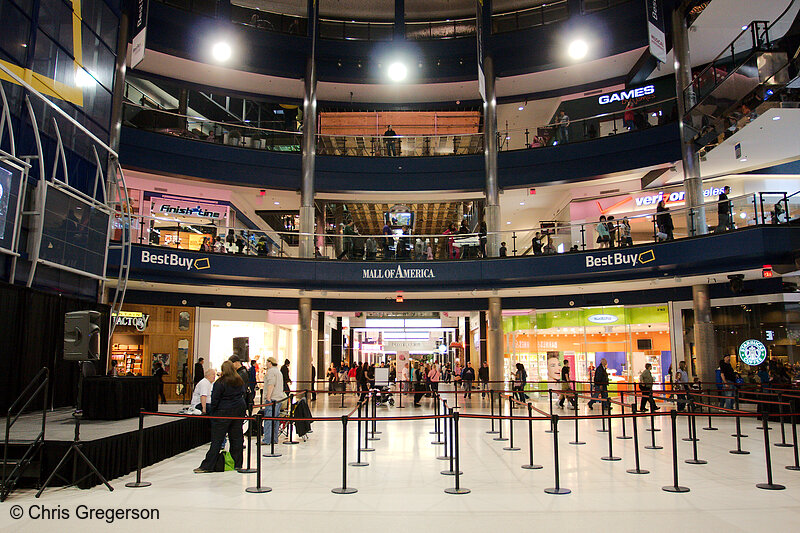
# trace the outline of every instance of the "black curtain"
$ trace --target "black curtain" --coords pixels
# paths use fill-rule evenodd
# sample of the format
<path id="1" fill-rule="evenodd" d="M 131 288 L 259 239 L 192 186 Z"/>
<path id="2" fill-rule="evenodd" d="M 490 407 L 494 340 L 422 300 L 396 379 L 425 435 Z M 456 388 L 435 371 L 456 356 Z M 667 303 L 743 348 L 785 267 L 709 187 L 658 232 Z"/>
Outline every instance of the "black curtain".
<path id="1" fill-rule="evenodd" d="M 96 363 L 97 374 L 101 374 L 106 366 L 109 307 L 89 300 L 55 294 L 3 283 L 0 287 L 0 413 L 6 413 L 8 409 L 41 368 L 46 367 L 50 370 L 50 383 L 48 393 L 48 405 L 55 407 L 74 406 L 77 394 L 78 374 L 78 363 L 63 360 L 64 315 L 69 311 L 94 310 L 101 312 L 101 360 Z M 41 399 L 36 399 L 31 409 L 41 409 Z"/>

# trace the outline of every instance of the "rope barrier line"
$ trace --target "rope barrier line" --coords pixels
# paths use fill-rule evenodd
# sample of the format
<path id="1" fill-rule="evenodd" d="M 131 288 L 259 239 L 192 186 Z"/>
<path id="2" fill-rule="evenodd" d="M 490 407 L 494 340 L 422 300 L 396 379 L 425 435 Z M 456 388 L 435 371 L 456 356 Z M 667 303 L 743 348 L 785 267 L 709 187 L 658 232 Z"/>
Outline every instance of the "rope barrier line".
<path id="1" fill-rule="evenodd" d="M 741 415 L 743 414 L 749 416 L 755 414 L 748 411 L 745 411 L 720 407 L 698 402 L 692 402 L 694 405 L 708 408 L 709 409 L 717 409 L 729 413 L 737 413 Z M 703 414 L 702 417 L 707 415 Z"/>

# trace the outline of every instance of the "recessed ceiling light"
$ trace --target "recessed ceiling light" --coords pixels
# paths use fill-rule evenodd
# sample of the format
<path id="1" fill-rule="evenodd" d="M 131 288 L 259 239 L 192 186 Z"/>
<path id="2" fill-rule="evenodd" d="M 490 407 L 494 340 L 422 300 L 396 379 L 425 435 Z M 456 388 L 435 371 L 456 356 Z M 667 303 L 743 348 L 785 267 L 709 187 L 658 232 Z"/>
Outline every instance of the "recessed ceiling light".
<path id="1" fill-rule="evenodd" d="M 520 202 L 520 205 L 523 206 L 525 205 L 525 202 Z"/>
<path id="2" fill-rule="evenodd" d="M 280 202 L 276 201 L 275 200 L 274 205 L 278 206 L 276 205 L 280 205 Z"/>
<path id="3" fill-rule="evenodd" d="M 776 121 L 781 119 L 781 117 L 780 116 L 776 116 L 771 119 L 774 121 Z"/>
<path id="4" fill-rule="evenodd" d="M 743 31 L 747 30 L 748 26 L 749 25 L 744 25 L 741 27 L 742 31 Z"/>
<path id="5" fill-rule="evenodd" d="M 746 156 L 741 158 L 738 160 L 741 162 L 747 162 L 748 160 L 748 158 Z"/>
<path id="6" fill-rule="evenodd" d="M 226 42 L 220 41 L 213 45 L 212 50 L 212 55 L 215 60 L 220 62 L 224 62 L 230 59 L 232 55 L 232 49 L 230 45 Z"/>
<path id="7" fill-rule="evenodd" d="M 405 79 L 407 75 L 407 67 L 403 63 L 399 62 L 394 62 L 389 66 L 388 73 L 389 78 L 393 81 L 399 82 Z"/>
<path id="8" fill-rule="evenodd" d="M 589 49 L 588 44 L 583 40 L 579 39 L 573 41 L 569 44 L 568 51 L 569 56 L 573 59 L 578 60 L 584 58 L 587 54 Z"/>
<path id="9" fill-rule="evenodd" d="M 518 109 L 520 111 L 524 110 L 524 106 L 519 106 Z"/>
<path id="10" fill-rule="evenodd" d="M 512 223 L 509 221 L 508 220 L 506 224 L 509 225 Z"/>

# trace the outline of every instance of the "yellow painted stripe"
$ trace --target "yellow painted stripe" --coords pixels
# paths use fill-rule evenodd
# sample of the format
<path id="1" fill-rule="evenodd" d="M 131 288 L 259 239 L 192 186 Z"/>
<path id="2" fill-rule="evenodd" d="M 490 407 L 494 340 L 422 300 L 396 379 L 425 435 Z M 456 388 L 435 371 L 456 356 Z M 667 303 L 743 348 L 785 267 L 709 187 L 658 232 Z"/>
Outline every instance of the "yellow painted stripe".
<path id="1" fill-rule="evenodd" d="M 73 0 L 72 4 L 73 6 L 73 46 L 75 61 L 78 67 L 83 67 L 82 54 L 82 23 L 81 4 L 81 0 Z"/>
<path id="2" fill-rule="evenodd" d="M 0 59 L 1 63 L 16 75 L 30 85 L 37 91 L 44 95 L 73 103 L 79 106 L 83 106 L 83 90 L 57 81 L 45 76 L 36 73 L 28 69 L 25 69 L 14 64 Z M 17 82 L 0 70 L 0 79 L 15 83 Z"/>

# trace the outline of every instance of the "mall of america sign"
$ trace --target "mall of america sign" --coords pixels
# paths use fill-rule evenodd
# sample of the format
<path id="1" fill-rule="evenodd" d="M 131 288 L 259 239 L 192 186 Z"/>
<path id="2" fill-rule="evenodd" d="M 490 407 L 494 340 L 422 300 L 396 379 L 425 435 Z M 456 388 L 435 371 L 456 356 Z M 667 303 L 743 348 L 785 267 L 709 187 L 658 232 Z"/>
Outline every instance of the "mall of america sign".
<path id="1" fill-rule="evenodd" d="M 403 268 L 400 264 L 396 267 L 386 268 L 366 268 L 362 269 L 362 279 L 432 279 L 436 278 L 435 274 L 432 268 Z"/>

